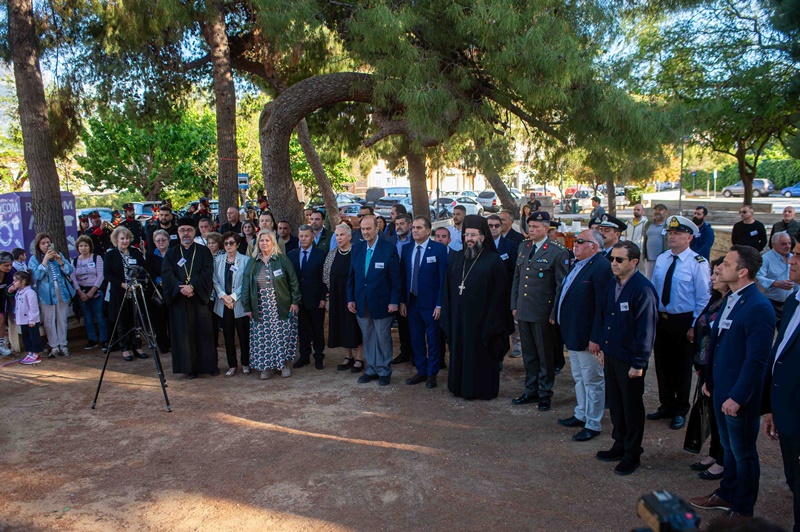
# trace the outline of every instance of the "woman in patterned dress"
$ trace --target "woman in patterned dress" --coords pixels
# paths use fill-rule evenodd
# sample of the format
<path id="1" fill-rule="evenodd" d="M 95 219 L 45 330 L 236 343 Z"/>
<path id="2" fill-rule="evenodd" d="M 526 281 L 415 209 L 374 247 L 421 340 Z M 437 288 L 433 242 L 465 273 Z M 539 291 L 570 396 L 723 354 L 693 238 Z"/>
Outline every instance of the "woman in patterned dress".
<path id="1" fill-rule="evenodd" d="M 327 286 L 329 295 L 328 310 L 329 321 L 328 348 L 344 347 L 348 354 L 342 363 L 337 366 L 337 371 L 345 371 L 350 369 L 352 373 L 360 373 L 364 368 L 364 360 L 362 348 L 362 334 L 355 315 L 347 310 L 347 281 L 349 274 L 352 248 L 351 241 L 351 228 L 343 223 L 334 228 L 337 247 L 329 252 L 324 265 L 323 274 L 323 281 Z"/>
<path id="2" fill-rule="evenodd" d="M 269 379 L 275 371 L 280 371 L 283 378 L 291 376 L 290 363 L 295 359 L 298 337 L 298 322 L 297 317 L 301 296 L 298 279 L 290 261 L 281 251 L 277 243 L 275 235 L 272 231 L 260 231 L 256 242 L 259 253 L 248 263 L 244 273 L 241 300 L 246 315 L 251 318 L 250 325 L 250 367 L 261 372 L 260 378 L 264 380 Z"/>

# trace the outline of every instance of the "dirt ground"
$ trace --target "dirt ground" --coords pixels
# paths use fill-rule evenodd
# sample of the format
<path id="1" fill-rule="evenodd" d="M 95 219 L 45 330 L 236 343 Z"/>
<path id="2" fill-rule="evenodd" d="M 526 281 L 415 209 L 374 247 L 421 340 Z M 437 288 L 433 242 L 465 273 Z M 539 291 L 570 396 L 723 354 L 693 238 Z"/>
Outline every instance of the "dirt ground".
<path id="1" fill-rule="evenodd" d="M 498 400 L 468 402 L 449 395 L 444 371 L 435 390 L 403 383 L 414 371 L 408 363 L 396 366 L 391 387 L 356 383 L 357 374 L 335 371 L 343 351 L 330 349 L 322 372 L 308 365 L 289 378 L 260 381 L 255 374 L 187 380 L 171 374 L 170 355 L 163 356 L 174 413 L 167 413 L 152 360 L 123 361 L 118 354 L 111 359 L 96 410 L 90 408 L 103 358 L 99 351 L 81 351 L 84 340 L 75 338 L 72 358 L 46 359 L 38 366 L 11 365 L 0 369 L 0 530 L 323 530 L 629 530 L 642 525 L 635 511 L 637 498 L 653 489 L 667 489 L 685 498 L 712 493 L 717 483 L 699 480 L 687 467 L 698 458 L 682 450 L 684 431 L 671 431 L 665 422 L 647 422 L 641 469 L 627 478 L 612 474 L 614 465 L 595 460 L 594 452 L 611 447 L 610 424 L 606 416 L 601 436 L 585 444 L 571 441 L 574 430 L 561 427 L 555 420 L 572 415 L 574 395 L 568 366 L 557 379 L 552 410 L 542 414 L 534 405 L 512 406 L 509 401 L 520 393 L 524 372 L 521 359 L 507 359 Z M 762 472 L 757 514 L 791 527 L 791 495 L 784 482 L 778 445 L 759 438 Z M 647 406 L 656 407 L 655 374 L 648 373 Z M 702 512 L 704 522 L 722 512 Z M 220 348 L 220 369 L 228 368 Z"/>

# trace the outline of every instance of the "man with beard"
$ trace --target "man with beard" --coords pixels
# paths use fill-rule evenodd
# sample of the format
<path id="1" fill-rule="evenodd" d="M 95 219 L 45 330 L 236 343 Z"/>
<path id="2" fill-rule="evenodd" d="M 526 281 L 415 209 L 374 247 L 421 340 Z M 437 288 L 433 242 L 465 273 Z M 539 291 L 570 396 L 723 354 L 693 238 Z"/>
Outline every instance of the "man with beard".
<path id="1" fill-rule="evenodd" d="M 118 224 L 127 228 L 132 234 L 131 246 L 141 250 L 145 238 L 143 226 L 135 217 L 135 211 L 133 203 L 127 203 L 122 206 L 126 218 Z"/>
<path id="2" fill-rule="evenodd" d="M 453 225 L 446 227 L 450 233 L 451 239 L 450 248 L 456 251 L 460 251 L 462 248 L 462 239 L 463 225 L 466 214 L 466 208 L 462 205 L 456 205 L 453 210 Z"/>
<path id="3" fill-rule="evenodd" d="M 162 294 L 168 305 L 172 346 L 173 374 L 187 374 L 191 380 L 201 373 L 207 373 L 213 376 L 219 375 L 216 347 L 214 341 L 211 310 L 208 305 L 213 286 L 213 278 L 214 260 L 208 247 L 194 243 L 195 232 L 193 219 L 186 217 L 179 220 L 177 230 L 180 238 L 179 245 L 168 249 L 162 264 Z"/>
<path id="4" fill-rule="evenodd" d="M 463 226 L 465 247 L 455 258 L 448 268 L 442 301 L 441 325 L 450 349 L 450 364 L 448 380 L 448 388 L 455 396 L 467 399 L 493 399 L 499 394 L 499 362 L 509 347 L 508 338 L 512 331 L 506 296 L 508 282 L 504 267 L 495 248 L 486 220 L 476 214 L 465 217 Z"/>
<path id="5" fill-rule="evenodd" d="M 287 254 L 299 247 L 299 239 L 291 234 L 291 227 L 288 221 L 283 220 L 278 223 L 277 232 L 278 242 L 284 249 Z"/>
<path id="6" fill-rule="evenodd" d="M 643 233 L 643 239 L 641 249 L 641 257 L 644 264 L 644 273 L 647 278 L 651 279 L 656 260 L 659 255 L 668 248 L 668 241 L 665 223 L 666 217 L 668 213 L 667 207 L 663 204 L 656 204 L 653 208 L 654 210 L 653 219 L 645 222 Z"/>
<path id="7" fill-rule="evenodd" d="M 510 307 L 519 327 L 522 352 L 526 373 L 524 393 L 511 402 L 516 405 L 538 402 L 539 411 L 546 411 L 550 409 L 554 380 L 555 302 L 559 299 L 563 282 L 569 267 L 569 253 L 558 243 L 547 238 L 550 218 L 546 211 L 533 213 L 527 220 L 529 240 L 519 245 L 512 286 Z"/>
<path id="8" fill-rule="evenodd" d="M 715 236 L 713 228 L 705 220 L 708 214 L 707 208 L 703 206 L 697 206 L 693 215 L 692 221 L 698 228 L 698 236 L 692 240 L 691 247 L 692 251 L 704 257 L 707 261 L 710 260 L 710 252 L 714 242 Z"/>
<path id="9" fill-rule="evenodd" d="M 177 227 L 173 222 L 173 215 L 172 210 L 169 204 L 162 204 L 159 210 L 159 217 L 157 229 L 162 229 L 168 233 L 170 241 L 169 244 L 170 248 L 180 245 L 180 241 L 178 237 L 178 232 Z M 153 238 L 154 230 L 149 234 L 147 248 L 149 250 L 155 249 Z"/>
<path id="10" fill-rule="evenodd" d="M 324 227 L 324 220 L 321 212 L 315 210 L 310 217 L 310 226 L 312 227 L 314 234 L 314 245 L 326 253 L 335 247 L 335 240 L 332 232 Z"/>
<path id="11" fill-rule="evenodd" d="M 104 226 L 99 212 L 95 210 L 89 213 L 89 218 L 92 225 L 83 233 L 92 239 L 93 247 L 94 252 L 99 255 L 104 256 L 107 250 L 112 247 L 110 238 L 111 234 L 111 230 Z"/>
<path id="12" fill-rule="evenodd" d="M 411 344 L 410 331 L 408 318 L 400 313 L 395 314 L 397 323 L 398 333 L 400 344 L 400 353 L 392 360 L 392 364 L 399 364 L 413 360 L 413 352 Z M 398 255 L 398 264 L 402 255 L 402 250 L 404 246 L 412 241 L 410 229 L 411 230 L 412 221 L 410 215 L 403 213 L 396 216 L 394 221 L 395 225 L 395 234 L 387 240 L 396 247 Z"/>
<path id="13" fill-rule="evenodd" d="M 645 223 L 649 220 L 643 214 L 644 212 L 642 204 L 636 204 L 633 208 L 633 218 L 627 222 L 626 232 L 626 240 L 632 241 L 635 244 L 641 249 L 643 241 Z"/>

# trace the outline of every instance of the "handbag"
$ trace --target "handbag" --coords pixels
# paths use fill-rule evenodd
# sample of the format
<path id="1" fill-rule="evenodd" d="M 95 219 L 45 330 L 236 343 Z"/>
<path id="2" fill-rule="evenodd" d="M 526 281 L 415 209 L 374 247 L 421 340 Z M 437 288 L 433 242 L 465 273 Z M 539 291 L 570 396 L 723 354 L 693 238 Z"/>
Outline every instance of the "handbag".
<path id="1" fill-rule="evenodd" d="M 713 416 L 713 402 L 711 398 L 702 393 L 702 379 L 698 379 L 698 383 L 696 389 L 695 398 L 688 422 L 684 444 L 684 450 L 692 453 L 699 454 L 706 439 L 710 436 L 711 428 L 711 416 Z"/>

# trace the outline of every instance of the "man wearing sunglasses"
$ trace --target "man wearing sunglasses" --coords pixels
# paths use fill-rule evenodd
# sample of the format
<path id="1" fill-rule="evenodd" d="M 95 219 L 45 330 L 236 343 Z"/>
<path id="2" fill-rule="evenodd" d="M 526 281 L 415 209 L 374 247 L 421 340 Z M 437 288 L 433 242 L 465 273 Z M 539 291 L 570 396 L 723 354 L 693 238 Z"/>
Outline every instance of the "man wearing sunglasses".
<path id="1" fill-rule="evenodd" d="M 593 334 L 596 339 L 599 332 L 595 330 L 595 318 L 603 301 L 603 296 L 613 276 L 611 264 L 601 253 L 602 237 L 597 230 L 583 230 L 576 238 L 573 249 L 576 260 L 564 281 L 556 309 L 556 319 L 569 354 L 570 366 L 574 380 L 577 404 L 572 417 L 557 420 L 562 426 L 582 429 L 572 437 L 576 441 L 587 441 L 600 434 L 605 400 L 605 383 L 602 364 L 590 350 L 598 348 L 591 340 Z"/>
<path id="2" fill-rule="evenodd" d="M 767 244 L 767 234 L 764 224 L 754 218 L 754 211 L 752 206 L 744 205 L 739 212 L 741 221 L 734 224 L 731 235 L 731 239 L 732 245 L 745 245 L 750 246 L 761 252 Z"/>
<path id="3" fill-rule="evenodd" d="M 654 350 L 660 405 L 656 412 L 648 414 L 647 419 L 656 420 L 671 418 L 670 428 L 678 430 L 684 427 L 689 409 L 689 398 L 692 379 L 692 368 L 694 351 L 694 323 L 710 299 L 710 268 L 706 259 L 692 250 L 689 245 L 699 229 L 692 221 L 682 216 L 671 216 L 666 220 L 669 250 L 658 256 L 653 274 L 653 282 L 659 297 L 659 316 Z"/>

